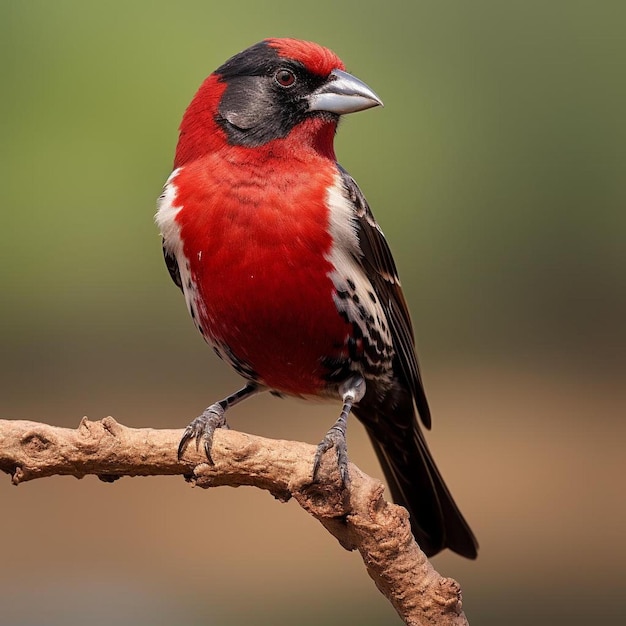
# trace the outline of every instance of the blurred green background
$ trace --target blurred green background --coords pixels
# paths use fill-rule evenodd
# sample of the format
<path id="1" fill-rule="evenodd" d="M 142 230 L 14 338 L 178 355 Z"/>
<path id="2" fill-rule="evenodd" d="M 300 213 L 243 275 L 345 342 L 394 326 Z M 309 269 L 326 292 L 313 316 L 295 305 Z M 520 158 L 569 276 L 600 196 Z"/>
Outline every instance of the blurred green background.
<path id="1" fill-rule="evenodd" d="M 624 3 L 603 1 L 345 2 L 105 2 L 4 0 L 0 3 L 2 200 L 0 238 L 0 416 L 75 426 L 84 414 L 95 420 L 109 414 L 129 426 L 182 427 L 206 406 L 240 383 L 200 340 L 165 269 L 153 220 L 155 201 L 170 170 L 180 117 L 203 78 L 232 54 L 270 35 L 312 39 L 333 48 L 385 101 L 385 108 L 348 117 L 338 135 L 336 153 L 364 190 L 394 250 L 413 315 L 435 428 L 428 438 L 442 472 L 481 542 L 479 559 L 472 563 L 448 553 L 435 557 L 436 568 L 460 581 L 471 624 L 615 624 L 626 617 L 625 390 L 626 327 L 626 48 Z M 398 618 L 368 578 L 358 556 L 346 552 L 294 503 L 283 505 L 252 489 L 191 490 L 179 479 L 125 479 L 111 485 L 96 480 L 51 479 L 12 488 L 7 477 L 0 482 L 0 626 L 141 625 L 400 624 Z M 246 432 L 317 443 L 336 416 L 332 407 L 266 397 L 233 410 L 231 425 Z M 381 475 L 359 424 L 349 427 L 351 458 L 370 474 Z"/>

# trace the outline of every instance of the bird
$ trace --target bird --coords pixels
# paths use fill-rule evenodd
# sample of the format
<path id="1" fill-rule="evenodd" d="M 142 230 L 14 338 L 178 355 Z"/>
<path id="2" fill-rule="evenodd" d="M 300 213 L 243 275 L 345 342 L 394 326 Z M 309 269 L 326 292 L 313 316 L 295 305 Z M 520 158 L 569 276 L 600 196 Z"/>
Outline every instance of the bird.
<path id="1" fill-rule="evenodd" d="M 388 483 L 393 500 L 409 510 L 412 534 L 427 557 L 447 548 L 469 559 L 476 558 L 478 543 L 438 471 L 418 422 L 430 430 L 431 417 L 417 360 L 413 327 L 390 247 L 357 183 L 337 161 L 333 141 L 341 116 L 383 105 L 372 88 L 348 72 L 337 54 L 316 43 L 290 38 L 268 38 L 232 56 L 204 80 L 184 113 L 179 129 L 173 169 L 157 202 L 156 222 L 160 231 L 165 262 L 174 283 L 182 290 L 193 323 L 210 347 L 245 380 L 245 386 L 204 410 L 185 430 L 178 449 L 180 459 L 190 442 L 201 443 L 211 464 L 214 430 L 228 427 L 225 412 L 240 402 L 265 390 L 277 396 L 334 401 L 342 411 L 317 447 L 312 469 L 312 480 L 320 480 L 320 460 L 332 448 L 343 485 L 349 481 L 346 429 L 350 412 L 364 425 Z"/>

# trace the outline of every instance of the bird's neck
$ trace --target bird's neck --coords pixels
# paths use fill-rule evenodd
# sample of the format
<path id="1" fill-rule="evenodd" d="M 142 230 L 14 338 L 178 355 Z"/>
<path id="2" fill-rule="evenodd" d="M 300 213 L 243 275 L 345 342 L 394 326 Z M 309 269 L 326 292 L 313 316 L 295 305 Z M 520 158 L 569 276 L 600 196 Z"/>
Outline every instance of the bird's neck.
<path id="1" fill-rule="evenodd" d="M 264 153 L 269 157 L 303 160 L 312 160 L 325 159 L 335 161 L 334 141 L 337 125 L 337 121 L 320 118 L 310 118 L 293 127 L 286 136 L 272 140 L 261 146 L 253 148 L 254 154 L 260 155 Z"/>
<path id="2" fill-rule="evenodd" d="M 192 145 L 186 141 L 187 137 L 181 135 L 176 156 L 175 167 L 179 167 L 188 163 L 202 159 L 211 154 L 221 154 L 225 159 L 239 161 L 240 163 L 255 162 L 278 159 L 314 162 L 321 160 L 329 160 L 335 163 L 334 139 L 337 122 L 313 118 L 293 128 L 287 136 L 275 139 L 258 146 L 250 147 L 231 144 L 221 137 L 205 137 L 204 141 L 198 142 L 196 136 Z M 222 129 L 218 129 L 213 131 L 222 134 Z"/>

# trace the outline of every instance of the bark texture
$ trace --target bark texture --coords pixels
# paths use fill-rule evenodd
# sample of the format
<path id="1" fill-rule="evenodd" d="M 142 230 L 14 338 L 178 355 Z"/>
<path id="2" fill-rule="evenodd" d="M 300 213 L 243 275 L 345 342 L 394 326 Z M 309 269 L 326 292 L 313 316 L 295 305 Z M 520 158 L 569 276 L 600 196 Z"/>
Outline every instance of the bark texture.
<path id="1" fill-rule="evenodd" d="M 460 626 L 468 623 L 462 610 L 461 589 L 455 580 L 439 575 L 417 545 L 411 533 L 407 510 L 384 500 L 382 482 L 367 476 L 351 463 L 349 485 L 342 490 L 332 452 L 324 456 L 320 473 L 327 478 L 323 482 L 311 483 L 315 446 L 298 442 L 267 439 L 230 430 L 220 430 L 215 433 L 213 448 L 214 467 L 208 464 L 202 452 L 190 445 L 182 461 L 177 460 L 177 448 L 183 430 L 128 428 L 108 417 L 98 421 L 82 420 L 77 429 L 67 429 L 30 421 L 0 420 L 0 470 L 10 474 L 13 484 L 54 475 L 69 475 L 80 478 L 91 473 L 110 483 L 123 476 L 182 475 L 194 485 L 205 488 L 226 485 L 234 486 L 247 485 L 265 489 L 282 502 L 293 498 L 314 517 L 348 550 L 358 550 L 370 576 L 408 626 Z"/>

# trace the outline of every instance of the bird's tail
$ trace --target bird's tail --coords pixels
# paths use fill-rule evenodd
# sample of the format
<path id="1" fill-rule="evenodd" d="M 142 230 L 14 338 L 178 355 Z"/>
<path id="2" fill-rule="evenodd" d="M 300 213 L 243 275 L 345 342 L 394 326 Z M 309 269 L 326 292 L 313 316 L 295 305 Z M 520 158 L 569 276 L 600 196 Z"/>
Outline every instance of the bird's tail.
<path id="1" fill-rule="evenodd" d="M 446 548 L 473 560 L 477 555 L 478 544 L 469 526 L 455 503 L 436 466 L 415 417 L 412 428 L 407 429 L 400 438 L 392 425 L 393 419 L 388 420 L 379 415 L 375 417 L 363 415 L 363 408 L 355 412 L 364 423 L 388 483 L 394 502 L 407 508 L 410 514 L 411 529 L 418 544 L 427 556 L 431 556 Z"/>

